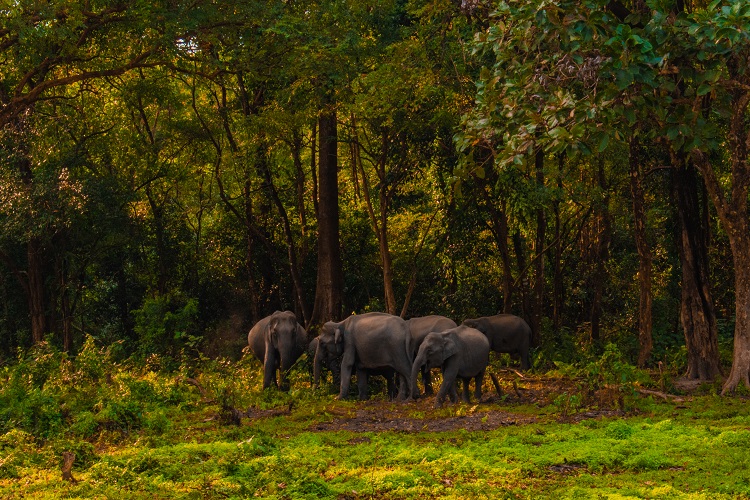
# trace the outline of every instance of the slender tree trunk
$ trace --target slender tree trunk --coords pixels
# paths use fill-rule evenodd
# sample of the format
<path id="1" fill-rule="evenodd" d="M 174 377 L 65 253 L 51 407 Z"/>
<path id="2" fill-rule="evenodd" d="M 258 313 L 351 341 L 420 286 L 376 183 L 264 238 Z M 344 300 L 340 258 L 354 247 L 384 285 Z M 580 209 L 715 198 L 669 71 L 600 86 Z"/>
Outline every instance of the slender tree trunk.
<path id="1" fill-rule="evenodd" d="M 530 287 L 527 269 L 525 250 L 525 242 L 523 237 L 519 231 L 515 231 L 512 236 L 512 239 L 518 268 L 520 273 L 521 286 L 517 288 L 521 297 L 521 303 L 524 317 L 531 323 L 532 306 L 531 305 L 528 291 Z"/>
<path id="2" fill-rule="evenodd" d="M 708 227 L 704 225 L 698 193 L 698 180 L 694 167 L 672 151 L 673 181 L 679 224 L 679 245 L 682 273 L 680 318 L 685 337 L 688 359 L 688 367 L 685 375 L 687 379 L 712 380 L 721 374 L 719 363 L 718 340 L 716 317 L 709 287 L 709 278 L 707 236 Z"/>
<path id="3" fill-rule="evenodd" d="M 253 206 L 250 191 L 250 184 L 247 180 L 244 187 L 244 209 L 245 237 L 246 241 L 245 250 L 245 264 L 248 275 L 248 290 L 250 298 L 250 318 L 253 324 L 257 323 L 261 319 L 260 304 L 260 297 L 257 282 L 255 276 L 255 238 L 250 226 L 253 219 Z"/>
<path id="4" fill-rule="evenodd" d="M 537 231 L 535 241 L 534 308 L 531 327 L 532 329 L 532 346 L 538 346 L 541 342 L 541 332 L 542 318 L 544 315 L 544 296 L 545 274 L 544 247 L 546 232 L 546 217 L 544 208 L 538 208 L 536 213 L 537 225 Z M 540 148 L 535 157 L 535 173 L 537 185 L 537 189 L 543 190 L 545 182 L 544 169 L 544 162 L 545 158 L 544 151 Z"/>
<path id="5" fill-rule="evenodd" d="M 379 213 L 375 213 L 375 208 L 370 195 L 370 184 L 361 159 L 358 134 L 355 117 L 351 115 L 352 129 L 352 146 L 351 150 L 353 167 L 353 173 L 358 173 L 354 180 L 357 193 L 361 194 L 365 201 L 371 224 L 378 240 L 383 280 L 385 308 L 387 313 L 395 315 L 397 307 L 393 278 L 394 274 L 392 259 L 389 246 L 388 231 L 388 212 L 390 204 L 388 193 L 389 185 L 386 176 L 386 170 L 388 158 L 388 131 L 383 131 L 381 146 L 381 154 L 377 162 L 376 167 L 379 183 L 378 197 L 379 207 Z M 361 177 L 362 189 L 357 186 Z"/>
<path id="6" fill-rule="evenodd" d="M 606 278 L 606 270 L 605 263 L 608 257 L 608 253 L 610 233 L 610 221 L 608 203 L 608 196 L 604 195 L 597 208 L 593 223 L 593 232 L 592 253 L 594 262 L 591 287 L 593 291 L 593 297 L 590 312 L 591 340 L 599 340 L 601 336 L 602 303 Z M 601 192 L 607 193 L 606 179 L 604 169 L 604 162 L 600 161 L 598 168 L 596 183 Z"/>
<path id="7" fill-rule="evenodd" d="M 629 162 L 631 191 L 633 202 L 635 239 L 639 257 L 639 269 L 638 274 L 640 294 L 639 307 L 639 346 L 638 365 L 643 368 L 650 358 L 653 345 L 652 334 L 652 297 L 651 280 L 652 258 L 651 251 L 647 241 L 646 232 L 645 198 L 642 184 L 640 147 L 637 137 L 632 137 L 630 144 Z"/>
<path id="8" fill-rule="evenodd" d="M 343 282 L 343 275 L 339 241 L 338 173 L 337 140 L 337 124 L 335 111 L 326 111 L 320 116 L 319 123 L 320 148 L 319 167 L 318 241 L 318 268 L 315 301 L 310 324 L 320 324 L 326 321 L 340 319 L 342 314 Z"/>
<path id="9" fill-rule="evenodd" d="M 500 200 L 496 200 L 494 195 L 491 194 L 489 185 L 496 179 L 488 178 L 481 179 L 477 178 L 477 189 L 482 198 L 489 213 L 491 225 L 490 226 L 501 260 L 503 272 L 502 281 L 503 304 L 502 311 L 507 314 L 512 312 L 514 293 L 514 279 L 512 273 L 511 257 L 509 247 L 509 233 L 508 222 L 505 199 L 501 196 Z"/>
<path id="10" fill-rule="evenodd" d="M 43 265 L 43 244 L 39 238 L 32 236 L 27 243 L 27 255 L 28 269 L 27 273 L 28 293 L 28 303 L 31 322 L 31 326 L 32 340 L 36 343 L 43 341 L 47 330 Z"/>
<path id="11" fill-rule="evenodd" d="M 307 239 L 308 225 L 305 204 L 305 173 L 302 161 L 302 152 L 303 144 L 302 135 L 298 129 L 293 132 L 292 145 L 292 156 L 296 174 L 295 178 L 297 199 L 297 208 L 301 231 L 300 258 L 300 266 L 303 263 L 308 252 L 307 243 Z"/>
<path id="12" fill-rule="evenodd" d="M 287 250 L 289 269 L 293 284 L 296 301 L 303 318 L 303 324 L 307 323 L 309 317 L 309 313 L 304 295 L 304 290 L 298 264 L 296 245 L 295 244 L 288 215 L 286 210 L 279 196 L 272 177 L 269 165 L 265 162 L 263 164 L 263 172 L 266 191 L 274 203 L 282 220 L 287 246 Z"/>

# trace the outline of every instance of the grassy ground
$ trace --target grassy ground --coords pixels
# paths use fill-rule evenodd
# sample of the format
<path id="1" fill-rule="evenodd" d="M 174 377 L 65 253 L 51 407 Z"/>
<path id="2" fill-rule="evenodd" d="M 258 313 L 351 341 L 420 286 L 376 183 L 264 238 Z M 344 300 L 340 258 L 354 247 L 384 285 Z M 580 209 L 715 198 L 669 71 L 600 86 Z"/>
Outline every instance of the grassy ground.
<path id="1" fill-rule="evenodd" d="M 488 382 L 482 403 L 450 405 L 436 411 L 431 398 L 408 403 L 393 403 L 376 396 L 368 402 L 337 401 L 326 391 L 311 391 L 307 374 L 300 370 L 289 393 L 257 390 L 261 367 L 251 362 L 221 365 L 193 376 L 197 384 L 149 370 L 120 369 L 104 374 L 99 385 L 90 385 L 89 410 L 71 396 L 72 386 L 61 385 L 70 414 L 63 413 L 63 426 L 46 438 L 21 429 L 22 421 L 0 436 L 0 498 L 556 498 L 750 498 L 750 407 L 744 397 L 720 398 L 712 387 L 692 396 L 666 400 L 631 392 L 639 385 L 594 391 L 579 379 L 552 374 L 520 376 L 512 371 L 498 371 L 502 395 Z M 62 454 L 68 450 L 77 454 L 71 471 L 75 482 L 62 480 Z M 51 392 L 61 382 L 52 376 L 45 382 Z M 233 422 L 232 409 L 242 408 L 237 426 Z"/>

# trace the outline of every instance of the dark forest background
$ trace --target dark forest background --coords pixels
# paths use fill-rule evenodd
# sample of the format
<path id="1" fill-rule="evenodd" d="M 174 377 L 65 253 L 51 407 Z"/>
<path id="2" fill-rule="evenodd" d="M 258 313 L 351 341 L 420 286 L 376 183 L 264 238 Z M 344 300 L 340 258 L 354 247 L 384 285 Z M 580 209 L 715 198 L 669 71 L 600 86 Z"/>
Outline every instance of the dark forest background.
<path id="1" fill-rule="evenodd" d="M 540 369 L 612 343 L 634 363 L 647 368 L 667 363 L 694 380 L 726 378 L 725 391 L 747 382 L 750 369 L 750 230 L 748 226 L 750 61 L 750 6 L 740 1 L 486 1 L 480 0 L 234 1 L 21 1 L 0 10 L 0 363 L 9 363 L 28 347 L 45 340 L 74 355 L 89 336 L 135 360 L 157 354 L 178 363 L 197 355 L 239 357 L 251 325 L 279 308 L 292 310 L 313 335 L 322 322 L 366 311 L 384 311 L 407 317 L 437 313 L 456 319 L 506 312 L 525 317 L 534 331 L 534 363 Z"/>

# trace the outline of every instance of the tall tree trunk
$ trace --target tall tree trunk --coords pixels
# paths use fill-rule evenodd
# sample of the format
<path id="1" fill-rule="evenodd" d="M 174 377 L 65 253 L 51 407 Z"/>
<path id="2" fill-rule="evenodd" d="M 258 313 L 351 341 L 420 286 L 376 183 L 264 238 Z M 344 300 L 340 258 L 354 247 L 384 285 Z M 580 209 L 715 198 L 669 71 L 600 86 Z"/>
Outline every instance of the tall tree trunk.
<path id="1" fill-rule="evenodd" d="M 343 275 L 339 239 L 338 173 L 337 132 L 336 113 L 327 109 L 319 118 L 319 191 L 318 214 L 318 268 L 315 300 L 310 324 L 321 324 L 326 321 L 340 319 L 342 314 L 343 282 Z"/>
<path id="2" fill-rule="evenodd" d="M 379 183 L 378 198 L 380 212 L 376 214 L 370 194 L 370 188 L 369 179 L 361 160 L 357 127 L 354 114 L 351 118 L 352 128 L 352 146 L 351 150 L 353 167 L 353 173 L 358 172 L 358 176 L 353 179 L 358 191 L 364 198 L 372 227 L 378 240 L 383 280 L 385 308 L 387 313 L 395 315 L 397 306 L 393 279 L 394 273 L 393 269 L 392 256 L 390 252 L 388 234 L 388 212 L 390 204 L 388 193 L 389 186 L 386 172 L 388 157 L 388 130 L 383 131 L 381 143 L 381 154 L 376 166 Z M 358 189 L 358 178 L 361 178 L 362 190 Z"/>
<path id="3" fill-rule="evenodd" d="M 553 278 L 553 299 L 552 304 L 553 308 L 552 317 L 553 329 L 556 334 L 559 332 L 562 324 L 562 311 L 564 303 L 563 275 L 562 266 L 562 256 L 563 250 L 561 230 L 562 232 L 562 224 L 560 214 L 560 206 L 561 202 L 558 197 L 553 204 L 554 218 L 554 244 L 552 256 Z M 562 176 L 565 156 L 561 154 L 559 158 L 557 181 L 558 192 L 562 192 Z"/>
<path id="4" fill-rule="evenodd" d="M 593 297 L 590 310 L 591 340 L 600 340 L 601 334 L 602 302 L 606 277 L 606 270 L 605 263 L 608 257 L 608 253 L 610 234 L 610 222 L 608 202 L 608 196 L 605 194 L 596 211 L 593 223 L 593 231 L 592 253 L 594 264 L 591 287 L 593 291 Z M 603 161 L 599 161 L 596 179 L 597 186 L 602 193 L 607 193 L 607 187 Z"/>
<path id="5" fill-rule="evenodd" d="M 303 324 L 306 324 L 309 317 L 309 313 L 304 295 L 304 289 L 298 263 L 296 246 L 294 240 L 288 215 L 286 210 L 279 196 L 272 177 L 270 169 L 267 162 L 263 162 L 262 167 L 266 191 L 273 201 L 282 220 L 287 246 L 288 261 L 290 273 L 292 279 L 296 301 L 303 318 Z"/>
<path id="6" fill-rule="evenodd" d="M 300 256 L 300 266 L 303 263 L 308 252 L 307 243 L 307 239 L 308 225 L 305 204 L 305 173 L 302 161 L 302 155 L 303 141 L 301 131 L 295 130 L 293 134 L 291 149 L 296 174 L 295 179 L 297 199 L 297 209 L 300 223 L 301 233 Z"/>
<path id="7" fill-rule="evenodd" d="M 541 330 L 542 318 L 544 315 L 544 296 L 545 274 L 544 247 L 546 232 L 546 216 L 543 206 L 537 209 L 536 217 L 537 221 L 537 231 L 535 241 L 534 303 L 531 329 L 532 327 L 532 346 L 538 346 L 541 342 Z M 535 173 L 537 189 L 543 190 L 545 182 L 544 169 L 545 154 L 541 147 L 537 152 L 535 158 Z"/>
<path id="8" fill-rule="evenodd" d="M 477 189 L 483 200 L 490 217 L 490 228 L 494 238 L 501 260 L 503 272 L 502 281 L 503 304 L 502 311 L 507 314 L 512 312 L 514 293 L 514 279 L 512 273 L 511 257 L 509 247 L 509 231 L 505 197 L 500 196 L 499 199 L 490 192 L 490 185 L 496 181 L 490 173 L 490 177 L 480 178 L 475 178 L 477 185 Z"/>
<path id="9" fill-rule="evenodd" d="M 254 233 L 251 228 L 253 217 L 253 205 L 250 190 L 251 192 L 249 180 L 245 182 L 243 194 L 244 198 L 244 216 L 241 220 L 245 223 L 245 237 L 246 241 L 245 252 L 245 264 L 248 275 L 248 290 L 250 297 L 250 318 L 253 324 L 257 323 L 261 319 L 260 300 L 260 295 L 257 282 L 255 278 L 255 238 Z"/>
<path id="10" fill-rule="evenodd" d="M 673 181 L 679 224 L 679 248 L 682 272 L 680 318 L 686 341 L 688 364 L 685 376 L 689 379 L 712 380 L 721 374 L 719 360 L 717 323 L 709 283 L 707 236 L 708 227 L 704 224 L 698 192 L 698 180 L 694 166 L 672 151 Z"/>
<path id="11" fill-rule="evenodd" d="M 521 285 L 515 289 L 520 293 L 523 316 L 531 324 L 532 308 L 528 291 L 530 287 L 526 261 L 525 246 L 525 242 L 523 237 L 519 231 L 515 231 L 512 236 L 512 240 L 518 268 L 521 273 L 517 279 L 521 281 Z"/>
<path id="12" fill-rule="evenodd" d="M 652 330 L 652 294 L 651 281 L 652 259 L 651 251 L 647 241 L 646 232 L 645 197 L 642 184 L 640 144 L 637 137 L 632 137 L 630 143 L 629 160 L 630 182 L 633 206 L 635 240 L 639 258 L 639 269 L 638 273 L 639 287 L 639 319 L 638 323 L 639 335 L 639 345 L 638 366 L 643 367 L 647 364 L 653 347 Z"/>
<path id="13" fill-rule="evenodd" d="M 46 333 L 47 329 L 43 264 L 43 244 L 39 238 L 32 236 L 27 243 L 27 264 L 28 304 L 31 322 L 31 326 L 32 340 L 36 343 L 43 341 Z"/>
<path id="14" fill-rule="evenodd" d="M 750 389 L 750 224 L 748 220 L 748 196 L 750 189 L 750 166 L 748 162 L 747 119 L 747 109 L 750 102 L 750 92 L 742 88 L 736 88 L 730 92 L 732 113 L 729 126 L 728 138 L 731 168 L 731 191 L 727 193 L 721 183 L 707 155 L 702 151 L 694 150 L 691 155 L 703 177 L 708 192 L 717 211 L 722 227 L 726 233 L 730 243 L 735 273 L 735 322 L 733 360 L 731 371 L 722 389 L 722 394 L 732 393 L 741 382 Z"/>

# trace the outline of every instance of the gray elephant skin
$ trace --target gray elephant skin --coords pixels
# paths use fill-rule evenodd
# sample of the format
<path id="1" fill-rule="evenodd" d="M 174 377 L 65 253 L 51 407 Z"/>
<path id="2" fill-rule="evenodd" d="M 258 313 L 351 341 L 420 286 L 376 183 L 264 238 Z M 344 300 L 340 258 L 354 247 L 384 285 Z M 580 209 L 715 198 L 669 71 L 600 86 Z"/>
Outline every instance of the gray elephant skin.
<path id="1" fill-rule="evenodd" d="M 390 368 L 368 370 L 359 366 L 355 366 L 358 384 L 358 397 L 362 400 L 368 399 L 369 395 L 368 388 L 370 376 L 381 376 L 386 379 L 388 397 L 393 400 L 397 395 L 398 388 L 395 382 L 395 371 Z M 321 361 L 321 371 L 320 376 L 323 376 L 322 369 L 324 368 L 332 374 L 333 387 L 340 387 L 340 380 L 341 364 L 343 352 L 339 353 L 335 350 L 330 352 L 324 351 Z M 310 341 L 307 351 L 310 359 L 314 361 L 319 340 L 319 336 Z M 319 379 L 313 382 L 316 389 L 319 385 Z"/>
<path id="2" fill-rule="evenodd" d="M 497 315 L 464 320 L 462 325 L 477 329 L 487 336 L 492 350 L 496 352 L 516 354 L 520 356 L 522 369 L 527 371 L 531 366 L 529 356 L 529 352 L 531 341 L 531 329 L 524 319 L 510 314 L 499 314 Z"/>
<path id="3" fill-rule="evenodd" d="M 366 313 L 352 316 L 340 322 L 328 322 L 323 325 L 318 340 L 318 345 L 314 362 L 314 385 L 318 384 L 323 363 L 341 356 L 341 375 L 339 399 L 345 399 L 348 395 L 353 371 L 357 372 L 360 399 L 367 394 L 367 374 L 385 373 L 388 380 L 389 369 L 400 376 L 399 398 L 404 399 L 411 397 L 413 392 L 410 375 L 413 356 L 411 336 L 406 322 L 399 317 L 384 313 Z"/>
<path id="4" fill-rule="evenodd" d="M 452 401 L 456 401 L 455 386 L 458 377 L 463 381 L 463 401 L 469 403 L 469 384 L 471 379 L 475 378 L 475 396 L 478 402 L 481 398 L 481 392 L 484 375 L 489 359 L 490 343 L 486 336 L 476 329 L 462 325 L 446 331 L 429 333 L 422 342 L 412 367 L 412 382 L 415 384 L 420 370 L 424 365 L 429 368 L 440 367 L 443 374 L 443 381 L 438 391 L 435 404 L 437 408 L 441 406 L 445 398 L 449 393 Z"/>
<path id="5" fill-rule="evenodd" d="M 295 314 L 290 311 L 278 311 L 262 319 L 251 328 L 248 335 L 248 343 L 251 350 L 264 365 L 264 375 L 263 388 L 265 389 L 273 385 L 278 387 L 276 372 L 280 370 L 280 386 L 282 390 L 288 390 L 288 384 L 286 373 L 307 348 L 308 343 L 306 330 L 297 321 Z"/>
<path id="6" fill-rule="evenodd" d="M 429 316 L 415 317 L 406 321 L 412 338 L 414 353 L 415 357 L 425 337 L 432 332 L 442 332 L 456 327 L 457 325 L 453 320 L 444 316 L 436 315 L 427 315 Z M 433 395 L 433 390 L 431 382 L 430 368 L 422 367 L 422 378 L 424 389 L 426 395 Z"/>
<path id="7" fill-rule="evenodd" d="M 321 367 L 332 373 L 332 384 L 337 387 L 340 386 L 340 375 L 341 355 L 329 358 L 325 357 L 321 360 L 322 364 Z M 310 342 L 307 349 L 308 356 L 311 361 L 311 367 L 314 362 L 319 340 L 319 337 L 315 337 Z M 314 384 L 317 388 L 319 382 L 315 380 Z M 322 370 L 321 371 L 320 376 L 324 376 Z"/>

